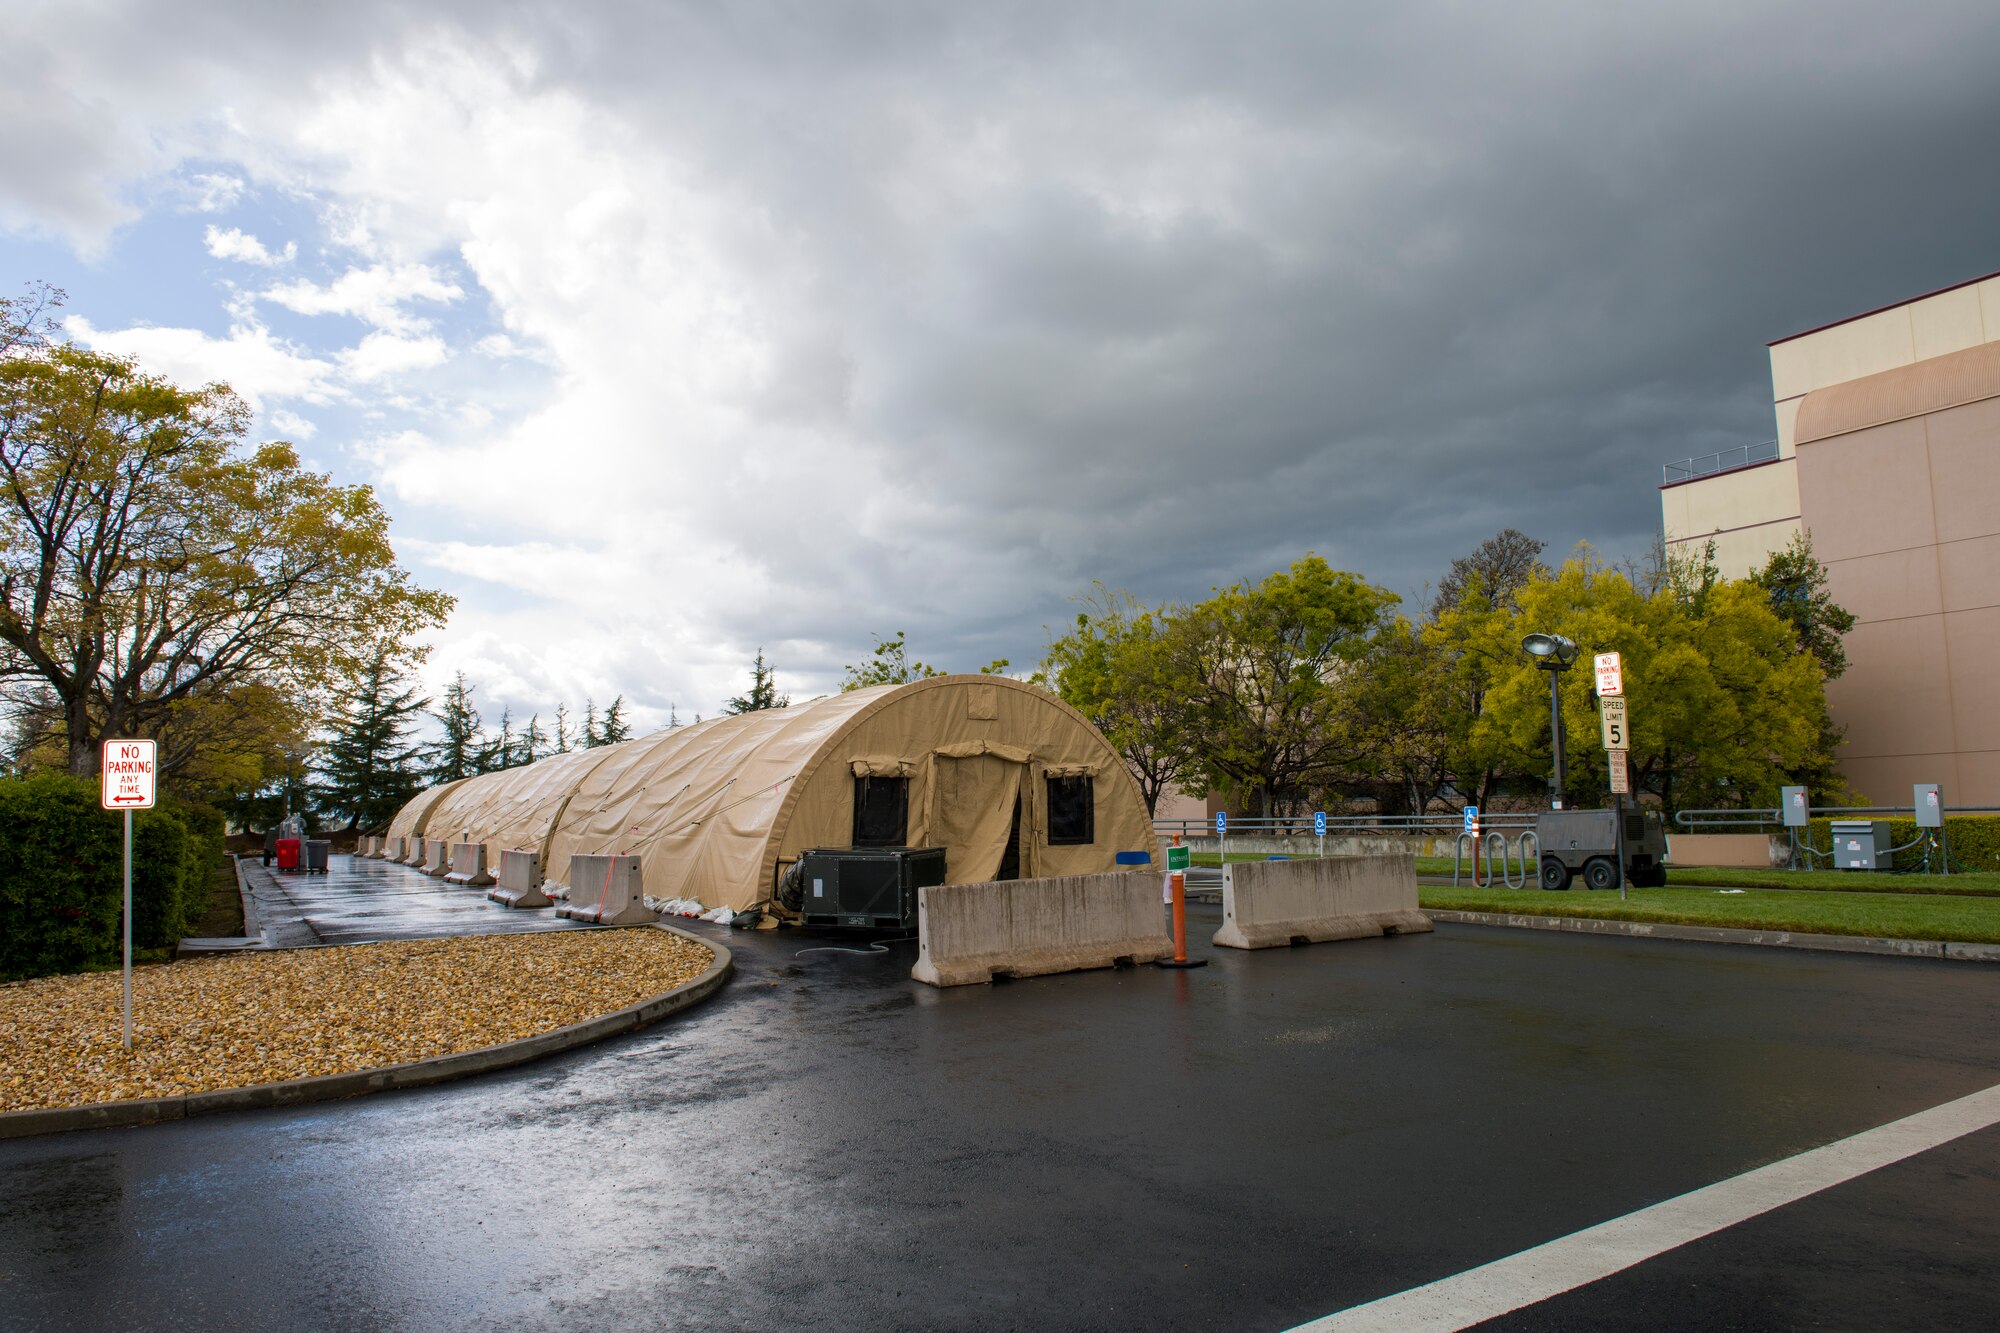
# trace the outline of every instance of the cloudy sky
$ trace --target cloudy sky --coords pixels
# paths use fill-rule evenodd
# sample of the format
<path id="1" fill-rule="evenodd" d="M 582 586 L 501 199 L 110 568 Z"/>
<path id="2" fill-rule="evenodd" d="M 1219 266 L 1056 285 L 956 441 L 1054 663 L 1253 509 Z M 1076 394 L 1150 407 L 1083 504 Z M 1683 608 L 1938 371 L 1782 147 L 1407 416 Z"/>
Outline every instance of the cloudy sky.
<path id="1" fill-rule="evenodd" d="M 1026 666 L 1092 579 L 1164 599 L 1267 573 L 1310 549 L 1408 596 L 1501 526 L 1621 557 L 1651 542 L 1661 462 L 1771 438 L 1767 340 L 2000 268 L 2000 6 L 1983 3 L 1230 3 L 473 3 L 8 2 L 0 25 L 0 280 L 11 293 L 40 278 L 68 289 L 68 334 L 189 382 L 223 378 L 322 469 L 378 488 L 405 565 L 460 599 L 427 672 L 467 671 L 489 720 L 625 693 L 643 726 L 718 708 L 760 644 L 795 697 L 828 690 L 879 634 L 905 629 L 917 656 L 963 671 L 1004 655 Z"/>

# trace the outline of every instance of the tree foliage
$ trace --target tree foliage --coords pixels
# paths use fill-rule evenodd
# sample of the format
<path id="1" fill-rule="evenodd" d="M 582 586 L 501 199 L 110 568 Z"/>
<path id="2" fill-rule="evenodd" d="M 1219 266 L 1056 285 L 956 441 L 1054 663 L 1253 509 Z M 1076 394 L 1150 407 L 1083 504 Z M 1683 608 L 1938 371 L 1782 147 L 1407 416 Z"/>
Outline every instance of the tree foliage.
<path id="1" fill-rule="evenodd" d="M 752 665 L 752 680 L 750 690 L 744 695 L 730 699 L 723 707 L 724 713 L 734 715 L 789 706 L 789 696 L 780 695 L 776 690 L 773 670 L 767 666 L 760 646 Z"/>
<path id="2" fill-rule="evenodd" d="M 1347 572 L 1333 570 L 1317 555 L 1309 555 L 1258 583 L 1233 585 L 1175 616 L 1166 647 L 1170 676 L 1188 691 L 1192 736 L 1190 771 L 1247 803 L 1254 800 L 1267 818 L 1284 801 L 1354 765 L 1365 738 L 1352 724 L 1352 706 L 1373 641 L 1397 597 Z"/>
<path id="3" fill-rule="evenodd" d="M 351 830 L 384 830 L 397 811 L 423 786 L 422 746 L 410 737 L 411 730 L 430 702 L 404 682 L 386 653 L 377 657 L 347 703 L 337 713 L 317 760 L 319 780 L 312 793 L 319 808 Z"/>
<path id="4" fill-rule="evenodd" d="M 483 772 L 483 757 L 488 747 L 480 716 L 473 702 L 474 687 L 468 683 L 463 672 L 459 670 L 447 687 L 440 707 L 433 715 L 443 733 L 432 748 L 431 779 L 438 783 L 455 781 Z"/>
<path id="5" fill-rule="evenodd" d="M 846 667 L 842 685 L 842 692 L 882 685 L 901 684 L 915 680 L 947 674 L 921 661 L 912 661 L 908 656 L 905 632 L 899 630 L 891 640 L 876 636 L 876 645 L 869 659 L 861 664 L 851 664 Z"/>
<path id="6" fill-rule="evenodd" d="M 1828 589 L 1826 571 L 1813 552 L 1810 535 L 1801 530 L 1784 549 L 1772 553 L 1763 569 L 1750 577 L 1765 592 L 1772 610 L 1793 627 L 1798 651 L 1809 654 L 1817 660 L 1826 679 L 1833 679 L 1844 673 L 1847 663 L 1842 637 L 1855 625 L 1855 616 L 1834 602 Z"/>
<path id="7" fill-rule="evenodd" d="M 1137 780 L 1150 814 L 1156 811 L 1161 793 L 1188 772 L 1193 761 L 1193 702 L 1185 682 L 1177 678 L 1168 635 L 1173 613 L 1168 607 L 1148 608 L 1124 591 L 1114 592 L 1099 584 L 1083 598 L 1073 628 L 1047 645 L 1041 674 L 1059 696 L 1091 720 L 1120 751 Z"/>
<path id="8" fill-rule="evenodd" d="M 416 636 L 441 622 L 453 599 L 415 586 L 394 560 L 386 516 L 367 486 L 342 486 L 304 467 L 286 443 L 243 448 L 249 410 L 225 385 L 186 390 L 142 371 L 135 363 L 21 332 L 17 304 L 8 308 L 9 345 L 0 363 L 0 687 L 17 706 L 26 692 L 54 702 L 70 772 L 94 773 L 101 738 L 190 732 L 190 716 L 246 707 L 252 686 L 275 692 L 307 715 L 318 713 L 383 652 L 414 657 Z M 162 753 L 162 773 L 193 762 L 198 747 Z"/>

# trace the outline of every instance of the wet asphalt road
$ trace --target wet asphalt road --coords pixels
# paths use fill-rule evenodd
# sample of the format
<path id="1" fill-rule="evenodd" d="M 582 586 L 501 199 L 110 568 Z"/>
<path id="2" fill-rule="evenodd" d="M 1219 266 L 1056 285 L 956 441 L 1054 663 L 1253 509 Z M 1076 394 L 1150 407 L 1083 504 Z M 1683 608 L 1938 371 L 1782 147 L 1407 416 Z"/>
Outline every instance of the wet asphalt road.
<path id="1" fill-rule="evenodd" d="M 0 1325 L 9 1328 L 1173 1328 L 1273 1330 L 1455 1272 L 1999 1082 L 2000 968 L 1447 926 L 1432 935 L 1217 956 L 1200 972 L 1105 971 L 938 992 L 908 981 L 913 945 L 874 954 L 805 952 L 821 939 L 696 926 L 737 950 L 738 975 L 714 1001 L 655 1029 L 499 1076 L 332 1105 L 0 1143 Z M 1987 1130 L 1493 1324 L 1497 1328 L 1943 1328 L 1987 1326 L 2000 1288 L 2000 1137 Z M 1220 911 L 1195 908 L 1196 938 L 1206 940 Z"/>

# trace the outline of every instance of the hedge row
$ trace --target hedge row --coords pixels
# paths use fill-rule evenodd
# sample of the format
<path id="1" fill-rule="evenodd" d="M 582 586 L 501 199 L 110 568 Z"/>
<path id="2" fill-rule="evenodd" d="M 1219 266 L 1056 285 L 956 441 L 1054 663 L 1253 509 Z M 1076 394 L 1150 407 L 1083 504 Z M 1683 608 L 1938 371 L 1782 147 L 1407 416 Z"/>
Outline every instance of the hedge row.
<path id="1" fill-rule="evenodd" d="M 98 783 L 65 775 L 41 774 L 25 779 L 0 779 L 0 981 L 113 966 L 121 954 L 122 818 L 100 808 Z M 181 806 L 137 812 L 134 822 L 133 877 L 133 941 L 135 951 L 170 947 L 205 913 L 212 871 L 221 859 L 224 828 L 220 815 L 208 808 Z"/>
<path id="2" fill-rule="evenodd" d="M 1953 868 L 1971 871 L 2000 872 L 2000 816 L 1947 816 L 1944 822 L 1945 840 Z M 1892 847 L 1902 847 L 1915 841 L 1920 832 L 1912 816 L 1887 819 Z M 1829 818 L 1816 818 L 1811 821 L 1809 844 L 1824 855 L 1831 857 L 1833 844 Z M 1893 868 L 1903 868 L 1922 855 L 1922 847 L 1913 847 L 1896 855 Z"/>

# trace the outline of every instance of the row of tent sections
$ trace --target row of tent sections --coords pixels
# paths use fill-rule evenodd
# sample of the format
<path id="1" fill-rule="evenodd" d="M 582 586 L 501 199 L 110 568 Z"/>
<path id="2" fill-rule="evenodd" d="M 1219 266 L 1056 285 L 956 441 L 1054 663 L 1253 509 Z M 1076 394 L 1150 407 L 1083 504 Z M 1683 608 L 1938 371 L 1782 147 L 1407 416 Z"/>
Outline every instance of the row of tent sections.
<path id="1" fill-rule="evenodd" d="M 641 860 L 648 895 L 744 908 L 773 896 L 779 874 L 805 850 L 826 846 L 944 847 L 949 883 L 1106 872 L 1151 858 L 1153 830 L 1136 783 L 1111 745 L 1082 715 L 1045 691 L 1001 677 L 950 676 L 835 695 L 784 708 L 732 716 L 447 784 L 420 793 L 391 821 L 387 840 L 426 838 L 485 843 L 495 865 L 505 850 L 536 850 L 550 882 L 567 885 L 572 857 L 633 854 Z"/>

